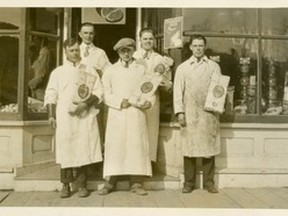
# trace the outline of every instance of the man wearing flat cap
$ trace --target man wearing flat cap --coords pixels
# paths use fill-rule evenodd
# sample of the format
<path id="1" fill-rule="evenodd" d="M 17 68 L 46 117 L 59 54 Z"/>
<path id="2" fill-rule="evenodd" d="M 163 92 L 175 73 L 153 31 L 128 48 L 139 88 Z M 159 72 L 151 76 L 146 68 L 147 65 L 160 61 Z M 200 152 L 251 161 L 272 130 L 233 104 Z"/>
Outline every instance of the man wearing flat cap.
<path id="1" fill-rule="evenodd" d="M 117 182 L 117 176 L 126 175 L 130 176 L 131 191 L 139 195 L 146 195 L 147 193 L 143 187 L 143 176 L 152 176 L 152 172 L 149 153 L 149 147 L 147 127 L 146 116 L 146 109 L 151 108 L 151 102 L 147 100 L 140 104 L 134 105 L 128 101 L 131 94 L 144 75 L 145 69 L 143 65 L 137 64 L 132 56 L 135 51 L 135 41 L 130 38 L 123 38 L 115 44 L 114 49 L 119 54 L 119 61 L 112 65 L 104 74 L 102 78 L 104 89 L 104 101 L 109 108 L 105 141 L 104 178 L 111 177 L 102 190 L 98 191 L 98 194 L 105 195 L 114 190 Z"/>

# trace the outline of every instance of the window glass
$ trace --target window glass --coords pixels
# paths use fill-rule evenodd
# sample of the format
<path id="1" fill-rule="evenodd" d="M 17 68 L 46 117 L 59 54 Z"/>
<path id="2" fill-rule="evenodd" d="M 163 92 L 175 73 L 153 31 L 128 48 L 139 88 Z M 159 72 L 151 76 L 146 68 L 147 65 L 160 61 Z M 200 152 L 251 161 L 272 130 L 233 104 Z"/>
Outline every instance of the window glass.
<path id="1" fill-rule="evenodd" d="M 0 29 L 9 29 L 7 30 L 19 29 L 20 23 L 20 8 L 0 8 Z"/>
<path id="2" fill-rule="evenodd" d="M 249 34 L 253 34 L 257 33 L 257 9 L 243 9 L 239 8 L 235 9 L 215 9 L 217 8 L 209 9 L 191 9 L 187 8 L 183 9 L 184 23 L 184 30 L 188 30 L 201 32 L 220 33 L 230 33 Z"/>
<path id="3" fill-rule="evenodd" d="M 18 53 L 19 39 L 15 36 L 11 36 L 7 35 L 7 36 L 2 35 L 0 38 L 0 48 L 1 46 L 0 53 L 0 112 L 18 112 L 17 93 L 19 63 L 18 62 Z"/>
<path id="4" fill-rule="evenodd" d="M 58 22 L 58 15 L 61 10 L 62 9 L 54 8 L 34 8 L 30 9 L 30 30 L 35 31 L 43 32 L 53 34 L 57 34 Z"/>
<path id="5" fill-rule="evenodd" d="M 46 88 L 51 71 L 56 67 L 57 47 L 57 42 L 46 37 L 36 36 L 32 36 L 30 39 L 29 54 L 28 89 L 29 94 L 28 95 L 28 110 L 31 112 L 44 112 L 46 111 L 43 105 L 44 97 Z"/>
<path id="6" fill-rule="evenodd" d="M 253 39 L 241 38 L 209 38 L 208 36 L 207 41 L 208 39 L 206 54 L 209 58 L 219 63 L 221 68 L 222 74 L 230 76 L 230 81 L 228 91 L 227 101 L 225 109 L 225 114 L 234 114 L 238 115 L 255 114 L 257 113 L 256 106 L 256 100 L 257 64 L 257 50 L 258 52 L 257 40 Z"/>
<path id="7" fill-rule="evenodd" d="M 264 115 L 288 115 L 288 61 L 288 52 L 287 54 L 288 46 L 288 41 L 284 40 L 262 40 L 262 93 L 261 110 Z"/>
<path id="8" fill-rule="evenodd" d="M 276 9 L 262 9 L 262 34 L 265 35 L 288 35 L 288 16 L 287 9 L 283 8 L 280 8 Z"/>

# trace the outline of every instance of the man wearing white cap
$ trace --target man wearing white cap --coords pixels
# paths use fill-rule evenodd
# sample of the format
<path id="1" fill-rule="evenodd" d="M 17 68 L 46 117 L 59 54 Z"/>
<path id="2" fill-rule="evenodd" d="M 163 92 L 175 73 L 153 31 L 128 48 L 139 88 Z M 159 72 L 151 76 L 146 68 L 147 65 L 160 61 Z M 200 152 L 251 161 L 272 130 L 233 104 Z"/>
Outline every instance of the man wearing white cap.
<path id="1" fill-rule="evenodd" d="M 104 177 L 111 177 L 102 190 L 98 191 L 98 194 L 103 195 L 107 194 L 115 189 L 118 175 L 129 175 L 132 191 L 140 195 L 146 195 L 147 193 L 143 187 L 143 176 L 152 176 L 152 172 L 149 153 L 149 148 L 148 135 L 145 110 L 151 108 L 151 102 L 147 100 L 139 105 L 132 105 L 128 100 L 133 91 L 144 75 L 145 69 L 143 65 L 137 64 L 132 56 L 135 51 L 135 41 L 130 38 L 123 38 L 118 41 L 114 47 L 120 57 L 118 62 L 111 66 L 104 74 L 102 78 L 104 89 L 104 101 L 109 108 L 105 141 Z"/>

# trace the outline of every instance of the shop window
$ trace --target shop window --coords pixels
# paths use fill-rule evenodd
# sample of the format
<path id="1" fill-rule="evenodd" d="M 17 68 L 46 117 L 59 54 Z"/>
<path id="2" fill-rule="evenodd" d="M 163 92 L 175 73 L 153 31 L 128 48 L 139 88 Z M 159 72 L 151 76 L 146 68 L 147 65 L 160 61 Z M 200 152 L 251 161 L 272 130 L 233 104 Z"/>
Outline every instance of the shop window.
<path id="1" fill-rule="evenodd" d="M 208 48 L 205 54 L 210 58 L 218 62 L 224 75 L 230 76 L 230 81 L 228 90 L 227 101 L 225 108 L 225 112 L 221 117 L 221 121 L 228 122 L 257 122 L 261 123 L 282 122 L 287 122 L 287 118 L 282 118 L 288 115 L 288 24 L 288 9 L 284 8 L 269 8 L 265 9 L 249 8 L 224 8 L 226 9 L 215 8 L 211 9 L 207 8 L 183 8 L 180 13 L 175 11 L 180 9 L 171 9 L 170 16 L 161 15 L 161 11 L 146 9 L 143 11 L 151 17 L 157 17 L 156 21 L 152 22 L 152 27 L 157 30 L 158 35 L 157 42 L 158 52 L 171 54 L 175 62 L 174 73 L 177 66 L 191 56 L 188 41 L 190 36 L 196 33 L 204 35 L 208 41 Z M 162 40 L 163 34 L 162 26 L 165 18 L 170 18 L 182 15 L 184 18 L 184 45 L 181 49 L 163 50 Z M 165 101 L 161 105 L 161 111 L 172 114 L 173 106 L 168 102 L 172 100 L 171 95 L 168 97 L 164 97 Z M 172 117 L 163 119 L 165 121 L 173 121 L 173 115 Z M 181 58 L 180 61 L 177 55 L 179 50 Z M 162 20 L 157 19 L 162 16 Z"/>
<path id="2" fill-rule="evenodd" d="M 60 32 L 60 15 L 62 10 L 58 8 L 29 8 L 28 19 L 29 20 L 28 27 L 28 32 L 29 36 L 28 41 L 29 52 L 28 52 L 26 80 L 27 80 L 28 98 L 28 113 L 46 113 L 47 111 L 44 106 L 44 97 L 46 88 L 51 72 L 56 68 L 59 57 L 59 46 L 60 38 L 58 32 Z"/>
<path id="3" fill-rule="evenodd" d="M 262 40 L 262 89 L 261 106 L 261 110 L 263 115 L 288 115 L 288 61 L 288 40 L 266 40 Z"/>
<path id="4" fill-rule="evenodd" d="M 18 86 L 19 62 L 19 33 L 21 10 L 18 8 L 1 8 L 0 11 L 0 67 L 0 112 L 5 114 L 10 113 L 18 113 L 18 91 L 17 84 Z"/>
<path id="5" fill-rule="evenodd" d="M 17 90 L 18 78 L 18 73 L 19 69 L 18 64 L 18 59 L 19 53 L 18 55 L 19 40 L 17 36 L 2 35 L 0 38 L 0 48 L 1 46 L 0 53 L 0 111 L 6 113 L 8 112 L 13 113 L 18 112 Z"/>
<path id="6" fill-rule="evenodd" d="M 46 87 L 49 79 L 50 74 L 56 66 L 57 58 L 57 39 L 56 41 L 50 38 L 37 35 L 33 35 L 30 39 L 28 66 L 28 112 L 47 112 L 43 104 Z"/>
<path id="7" fill-rule="evenodd" d="M 287 11 L 288 11 L 286 8 L 279 8 L 277 9 L 261 9 L 262 27 L 261 25 L 262 31 L 262 35 L 288 35 L 288 15 Z"/>
<path id="8" fill-rule="evenodd" d="M 257 11 L 253 9 L 243 9 L 239 8 L 235 9 L 218 9 L 212 8 L 214 9 L 183 9 L 184 23 L 184 30 L 188 30 L 201 32 L 218 33 L 224 33 L 243 34 L 241 33 L 250 34 L 256 34 L 258 29 L 257 20 Z"/>
<path id="9" fill-rule="evenodd" d="M 1 8 L 0 11 L 0 30 L 12 30 L 19 29 L 20 23 L 20 9 L 18 8 Z"/>
<path id="10" fill-rule="evenodd" d="M 58 26 L 58 15 L 61 11 L 61 9 L 55 8 L 31 8 L 30 11 L 30 15 L 29 19 L 30 23 L 30 30 L 35 31 L 48 33 L 53 34 L 57 34 Z"/>
<path id="11" fill-rule="evenodd" d="M 0 101 L 0 120 L 36 120 L 47 119 L 47 112 L 43 105 L 44 94 L 51 71 L 60 63 L 62 52 L 61 46 L 63 27 L 63 9 L 59 8 L 0 8 Z"/>

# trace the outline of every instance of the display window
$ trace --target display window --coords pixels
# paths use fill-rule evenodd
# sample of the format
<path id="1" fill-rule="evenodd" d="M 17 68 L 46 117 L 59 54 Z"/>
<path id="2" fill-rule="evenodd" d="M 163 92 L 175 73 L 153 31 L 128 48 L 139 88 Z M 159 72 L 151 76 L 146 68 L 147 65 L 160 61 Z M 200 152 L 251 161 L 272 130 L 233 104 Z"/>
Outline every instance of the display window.
<path id="1" fill-rule="evenodd" d="M 267 8 L 263 9 L 251 8 L 195 8 L 173 9 L 169 12 L 167 7 L 165 11 L 150 9 L 143 10 L 148 15 L 157 19 L 153 21 L 151 17 L 150 25 L 158 34 L 157 47 L 159 53 L 163 54 L 168 53 L 176 61 L 173 70 L 175 76 L 175 71 L 178 65 L 191 56 L 188 42 L 191 35 L 195 34 L 202 34 L 207 38 L 208 44 L 206 55 L 220 65 L 223 74 L 230 76 L 230 81 L 225 106 L 225 111 L 221 116 L 221 122 L 228 122 L 280 123 L 288 120 L 285 118 L 288 114 L 288 72 L 287 63 L 288 27 L 288 10 L 285 8 Z M 162 43 L 163 33 L 160 26 L 163 26 L 164 19 L 178 16 L 183 16 L 184 24 L 183 37 L 184 35 L 183 47 L 164 51 Z M 172 104 L 168 102 L 173 100 L 171 94 L 164 97 L 165 100 L 160 111 L 170 110 L 172 117 L 163 119 L 162 122 L 167 120 L 174 121 Z M 149 23 L 149 18 L 146 18 L 146 23 Z M 179 54 L 181 57 L 179 61 Z"/>
<path id="2" fill-rule="evenodd" d="M 63 28 L 63 9 L 59 8 L 0 8 L 0 44 L 1 48 L 0 55 L 0 120 L 36 120 L 47 119 L 47 112 L 44 106 L 44 95 L 47 83 L 51 72 L 61 61 L 62 51 L 60 48 Z"/>

